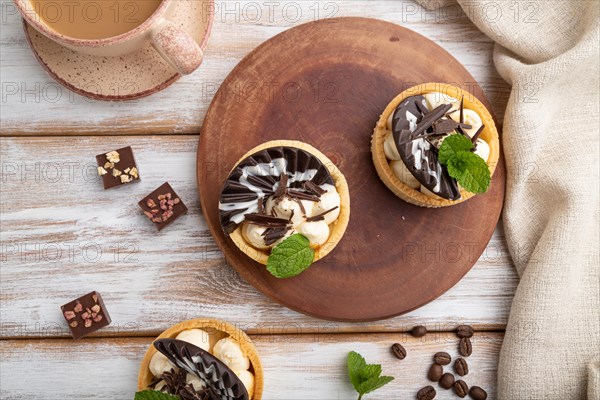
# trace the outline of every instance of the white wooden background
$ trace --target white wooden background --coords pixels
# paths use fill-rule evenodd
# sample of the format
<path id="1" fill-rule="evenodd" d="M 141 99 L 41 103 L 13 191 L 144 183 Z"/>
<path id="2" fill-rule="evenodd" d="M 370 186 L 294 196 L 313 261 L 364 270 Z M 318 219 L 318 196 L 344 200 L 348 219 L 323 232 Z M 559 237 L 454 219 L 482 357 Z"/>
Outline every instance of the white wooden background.
<path id="1" fill-rule="evenodd" d="M 462 62 L 484 89 L 501 121 L 510 89 L 492 67 L 492 43 L 456 8 L 428 13 L 409 0 L 282 1 L 278 2 L 218 1 L 213 32 L 203 68 L 164 91 L 145 99 L 123 103 L 107 103 L 84 99 L 60 87 L 46 75 L 31 53 L 23 35 L 21 21 L 9 0 L 2 0 L 0 50 L 2 88 L 0 138 L 1 186 L 1 253 L 0 398 L 9 400 L 40 398 L 40 392 L 45 400 L 90 399 L 123 400 L 133 398 L 139 361 L 154 336 L 175 322 L 196 317 L 215 317 L 235 323 L 251 334 L 258 347 L 266 372 L 265 399 L 355 399 L 345 371 L 345 354 L 354 349 L 398 379 L 367 399 L 412 399 L 418 389 L 427 384 L 426 372 L 433 353 L 444 350 L 456 354 L 456 340 L 450 331 L 458 324 L 469 323 L 477 329 L 467 382 L 487 388 L 490 400 L 495 398 L 496 365 L 517 278 L 499 226 L 484 254 L 464 279 L 442 297 L 410 314 L 384 321 L 356 324 L 327 322 L 304 316 L 273 303 L 242 280 L 225 262 L 208 231 L 199 208 L 195 179 L 195 158 L 199 129 L 215 89 L 242 57 L 265 40 L 290 27 L 326 15 L 374 17 L 402 24 L 432 39 Z M 93 337 L 75 342 L 70 339 L 58 306 L 93 289 L 102 293 L 114 323 Z M 191 212 L 158 235 L 137 209 L 137 201 L 167 179 L 188 205 Z M 105 192 L 95 174 L 95 154 L 132 144 L 141 171 L 142 183 Z M 390 356 L 389 345 L 399 341 L 405 344 L 410 356 L 401 362 Z M 405 333 L 418 323 L 437 333 L 415 340 Z M 438 389 L 440 399 L 453 398 L 452 393 Z"/>

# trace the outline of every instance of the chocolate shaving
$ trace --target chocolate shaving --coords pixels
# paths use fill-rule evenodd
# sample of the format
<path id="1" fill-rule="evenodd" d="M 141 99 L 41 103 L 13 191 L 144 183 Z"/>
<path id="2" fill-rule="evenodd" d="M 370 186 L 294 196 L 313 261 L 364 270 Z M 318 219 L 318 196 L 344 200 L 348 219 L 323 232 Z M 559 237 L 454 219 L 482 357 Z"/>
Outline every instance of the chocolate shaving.
<path id="1" fill-rule="evenodd" d="M 208 352 L 192 344 L 175 339 L 157 339 L 153 344 L 155 348 L 169 359 L 169 361 L 184 371 L 197 377 L 206 384 L 208 390 L 205 389 L 205 392 L 185 391 L 181 393 L 182 400 L 206 400 L 206 398 L 195 396 L 198 393 L 208 393 L 208 399 L 225 400 L 249 400 L 249 396 L 242 382 L 228 366 Z"/>
<path id="2" fill-rule="evenodd" d="M 304 188 L 310 191 L 319 196 L 323 195 L 326 191 L 311 181 L 305 181 L 304 184 Z"/>
<path id="3" fill-rule="evenodd" d="M 303 216 L 306 216 L 306 210 L 302 201 L 298 199 L 293 199 L 298 205 L 301 211 Z"/>
<path id="4" fill-rule="evenodd" d="M 301 200 L 306 200 L 318 202 L 320 198 L 320 196 L 313 195 L 299 190 L 293 189 L 288 189 L 287 193 L 290 197 Z"/>
<path id="5" fill-rule="evenodd" d="M 485 125 L 482 125 L 476 132 L 472 138 L 471 139 L 472 143 L 475 145 L 477 140 L 484 129 L 485 127 Z"/>
<path id="6" fill-rule="evenodd" d="M 269 227 L 280 227 L 287 226 L 289 222 L 287 219 L 261 214 L 252 213 L 252 214 L 245 214 L 245 220 L 249 222 L 260 226 Z"/>
<path id="7" fill-rule="evenodd" d="M 263 234 L 265 245 L 269 246 L 273 244 L 284 237 L 285 237 L 286 233 L 292 228 L 286 225 L 286 227 L 276 228 L 269 228 L 264 231 Z"/>
<path id="8" fill-rule="evenodd" d="M 441 119 L 434 124 L 434 132 L 436 135 L 440 135 L 449 133 L 454 131 L 459 125 L 457 122 L 451 119 Z"/>
<path id="9" fill-rule="evenodd" d="M 459 121 L 462 125 L 464 122 L 464 94 L 461 98 L 460 109 Z"/>
<path id="10" fill-rule="evenodd" d="M 338 206 L 336 206 L 332 208 L 317 215 L 310 217 L 309 217 L 305 220 L 308 222 L 313 222 L 320 221 L 325 219 L 324 216 L 334 210 L 338 208 Z"/>
<path id="11" fill-rule="evenodd" d="M 417 101 L 418 102 L 415 102 L 416 107 L 419 111 L 421 114 L 421 118 L 422 118 L 430 111 L 424 107 L 421 102 Z"/>
<path id="12" fill-rule="evenodd" d="M 156 385 L 162 380 L 166 384 L 161 389 L 161 391 L 171 395 L 177 395 L 183 400 L 210 400 L 214 399 L 212 391 L 210 388 L 206 388 L 198 390 L 195 389 L 192 384 L 187 384 L 186 379 L 187 373 L 183 368 L 176 372 L 172 369 L 171 370 L 162 374 L 160 378 L 155 378 L 149 387 L 156 388 Z"/>
<path id="13" fill-rule="evenodd" d="M 437 121 L 452 107 L 451 104 L 442 104 L 424 116 L 422 120 L 418 123 L 416 128 L 414 132 L 413 131 L 413 136 L 417 136 L 424 132 L 429 128 L 433 126 L 433 124 Z"/>
<path id="14" fill-rule="evenodd" d="M 264 201 L 264 197 L 262 197 L 258 199 L 258 211 L 257 209 L 258 214 L 263 215 L 265 215 Z"/>
<path id="15" fill-rule="evenodd" d="M 274 193 L 274 198 L 278 198 L 282 196 L 286 193 L 287 187 L 288 177 L 286 173 L 282 173 L 280 176 L 279 183 L 277 188 Z"/>

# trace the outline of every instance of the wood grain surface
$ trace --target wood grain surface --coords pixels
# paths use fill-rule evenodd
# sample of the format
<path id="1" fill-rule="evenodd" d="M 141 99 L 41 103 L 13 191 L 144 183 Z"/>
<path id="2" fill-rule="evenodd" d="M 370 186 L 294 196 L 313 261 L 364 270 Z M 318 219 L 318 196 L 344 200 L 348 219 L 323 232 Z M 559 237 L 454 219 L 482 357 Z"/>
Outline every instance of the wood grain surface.
<path id="1" fill-rule="evenodd" d="M 447 330 L 462 322 L 471 323 L 482 329 L 499 329 L 505 325 L 517 281 L 500 227 L 495 233 L 486 250 L 473 269 L 453 288 L 439 299 L 402 317 L 365 324 L 331 323 L 304 316 L 276 304 L 246 283 L 226 262 L 209 232 L 200 210 L 195 182 L 195 165 L 197 137 L 179 136 L 122 137 L 46 138 L 5 138 L 0 141 L 0 154 L 4 167 L 2 177 L 2 227 L 1 334 L 5 337 L 24 337 L 67 336 L 58 307 L 81 294 L 97 289 L 104 296 L 114 323 L 99 335 L 155 335 L 173 323 L 196 317 L 213 317 L 239 324 L 253 333 L 336 331 L 404 331 L 419 323 L 426 323 L 431 329 Z M 189 208 L 188 213 L 159 234 L 137 207 L 137 201 L 168 180 Z M 128 145 L 132 146 L 140 172 L 141 182 L 107 191 L 103 190 L 100 178 L 96 176 L 94 155 Z"/>
<path id="2" fill-rule="evenodd" d="M 364 356 L 367 362 L 382 364 L 383 374 L 395 376 L 395 380 L 380 390 L 368 395 L 369 400 L 398 400 L 413 399 L 421 387 L 432 384 L 438 392 L 436 399 L 456 399 L 454 393 L 428 381 L 426 375 L 435 353 L 446 350 L 454 359 L 457 355 L 457 340 L 454 334 L 443 333 L 415 339 L 406 334 L 272 335 L 252 336 L 263 364 L 265 380 L 264 400 L 351 400 L 357 397 L 347 377 L 346 361 L 347 353 L 353 350 Z M 29 400 L 37 397 L 42 389 L 46 400 L 64 400 L 66 392 L 71 399 L 117 400 L 132 399 L 136 389 L 138 366 L 153 338 L 102 338 L 77 341 L 64 340 L 28 341 L 1 341 L 0 348 L 4 358 L 0 373 L 2 398 L 8 400 Z M 468 358 L 470 373 L 463 378 L 468 384 L 482 386 L 489 392 L 488 400 L 496 399 L 495 387 L 497 364 L 502 337 L 500 333 L 481 332 L 473 338 L 473 355 Z M 407 358 L 401 362 L 390 353 L 390 345 L 398 341 L 407 349 Z M 454 373 L 452 367 L 446 366 L 445 371 Z M 36 384 L 24 384 L 25 379 Z"/>
<path id="3" fill-rule="evenodd" d="M 455 6 L 438 13 L 427 12 L 410 0 L 282 1 L 273 6 L 251 0 L 218 2 L 213 33 L 201 71 L 182 79 L 163 92 L 143 100 L 121 103 L 93 102 L 66 91 L 48 77 L 29 50 L 12 0 L 0 0 L 0 58 L 2 93 L 0 108 L 0 354 L 0 398 L 10 400 L 38 398 L 41 391 L 48 400 L 131 400 L 141 357 L 154 336 L 172 324 L 194 317 L 215 317 L 231 322 L 252 333 L 267 369 L 266 399 L 355 399 L 343 367 L 345 354 L 351 349 L 363 353 L 369 362 L 383 363 L 384 371 L 396 375 L 396 382 L 367 398 L 400 400 L 410 398 L 425 383 L 425 372 L 432 353 L 446 347 L 434 342 L 406 345 L 411 357 L 401 364 L 388 355 L 389 344 L 405 338 L 402 334 L 421 322 L 433 331 L 447 331 L 467 322 L 492 340 L 475 346 L 472 381 L 486 388 L 494 399 L 498 351 L 518 280 L 505 244 L 502 226 L 497 228 L 482 257 L 458 284 L 430 304 L 400 317 L 372 323 L 344 323 L 321 321 L 284 308 L 258 292 L 229 267 L 208 231 L 197 200 L 196 175 L 196 152 L 199 132 L 209 104 L 224 78 L 244 56 L 264 41 L 293 26 L 328 16 L 367 16 L 398 23 L 428 37 L 455 56 L 481 85 L 497 117 L 501 121 L 510 89 L 492 66 L 492 43 Z M 93 338 L 73 343 L 59 312 L 59 306 L 91 289 L 102 292 L 114 323 Z M 137 209 L 137 200 L 168 180 L 190 208 L 190 212 L 159 235 Z M 94 155 L 131 144 L 141 167 L 141 183 L 105 192 L 95 172 Z M 452 392 L 438 391 L 441 399 L 454 398 Z"/>
<path id="4" fill-rule="evenodd" d="M 365 16 L 397 23 L 426 36 L 454 55 L 480 83 L 497 116 L 501 122 L 509 93 L 509 87 L 499 76 L 492 65 L 492 41 L 477 29 L 456 5 L 439 12 L 427 12 L 410 0 L 297 1 L 287 0 L 271 3 L 248 0 L 216 2 L 215 21 L 203 65 L 197 72 L 180 80 L 166 90 L 148 98 L 119 104 L 92 100 L 73 94 L 52 80 L 37 62 L 24 37 L 19 15 L 9 0 L 1 0 L 3 14 L 0 33 L 0 56 L 2 68 L 2 135 L 41 135 L 188 134 L 198 134 L 209 105 L 221 82 L 242 58 L 265 40 L 291 27 L 320 18 L 346 16 Z"/>
<path id="5" fill-rule="evenodd" d="M 368 18 L 338 18 L 301 25 L 287 31 L 266 42 L 242 60 L 223 83 L 208 112 L 200 136 L 197 172 L 202 208 L 210 230 L 228 262 L 256 288 L 275 300 L 297 311 L 328 320 L 369 321 L 392 317 L 416 309 L 444 293 L 465 275 L 486 247 L 498 220 L 504 196 L 504 167 L 500 162 L 489 191 L 461 204 L 439 209 L 418 207 L 398 199 L 380 180 L 373 165 L 371 153 L 371 137 L 375 124 L 391 99 L 418 82 L 452 83 L 487 102 L 473 77 L 449 54 L 428 39 L 398 25 Z M 215 189 L 222 185 L 238 160 L 249 150 L 271 140 L 300 140 L 323 152 L 345 176 L 350 192 L 350 222 L 342 239 L 327 256 L 296 277 L 285 279 L 275 278 L 260 264 L 244 254 L 222 230 L 219 209 L 220 191 Z M 266 92 L 261 81 L 288 88 L 282 98 Z M 246 96 L 240 101 L 232 101 L 228 94 L 232 87 L 246 88 Z"/>

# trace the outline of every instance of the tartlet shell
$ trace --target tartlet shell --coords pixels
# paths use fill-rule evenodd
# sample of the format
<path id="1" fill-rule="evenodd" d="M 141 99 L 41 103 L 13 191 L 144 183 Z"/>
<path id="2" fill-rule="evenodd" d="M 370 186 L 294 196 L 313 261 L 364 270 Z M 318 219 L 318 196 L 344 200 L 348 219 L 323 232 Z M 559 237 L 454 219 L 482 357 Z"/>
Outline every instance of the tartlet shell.
<path id="1" fill-rule="evenodd" d="M 460 190 L 462 198 L 455 201 L 440 198 L 438 199 L 432 198 L 404 184 L 393 172 L 385 155 L 383 146 L 387 131 L 386 123 L 389 117 L 404 99 L 411 96 L 433 92 L 440 92 L 457 99 L 464 98 L 464 107 L 476 111 L 480 116 L 485 127 L 479 137 L 488 143 L 491 151 L 487 162 L 492 177 L 498 163 L 500 152 L 499 134 L 491 114 L 483 104 L 472 94 L 460 88 L 448 84 L 431 82 L 417 85 L 402 92 L 390 102 L 381 115 L 375 127 L 371 142 L 371 150 L 373 162 L 380 178 L 383 182 L 395 195 L 412 204 L 423 207 L 436 208 L 455 205 L 471 198 L 476 195 L 463 189 Z"/>
<path id="2" fill-rule="evenodd" d="M 340 241 L 344 234 L 349 222 L 350 208 L 350 201 L 348 184 L 344 176 L 331 160 L 318 150 L 310 145 L 299 141 L 287 140 L 274 140 L 262 144 L 249 151 L 242 157 L 238 161 L 232 169 L 232 170 L 245 159 L 255 153 L 269 148 L 282 146 L 298 148 L 307 151 L 319 159 L 327 168 L 334 182 L 337 191 L 340 196 L 340 213 L 338 219 L 329 225 L 330 229 L 330 235 L 327 242 L 315 249 L 314 263 L 324 257 L 332 251 Z M 229 235 L 231 239 L 241 251 L 256 262 L 266 265 L 271 249 L 262 250 L 254 248 L 246 241 L 241 232 L 241 225 Z"/>
<path id="3" fill-rule="evenodd" d="M 254 392 L 251 400 L 261 400 L 264 388 L 264 375 L 262 365 L 256 349 L 251 339 L 247 336 L 245 332 L 229 323 L 215 319 L 193 319 L 184 321 L 169 328 L 160 334 L 155 340 L 167 338 L 174 338 L 180 333 L 186 330 L 193 329 L 201 329 L 207 331 L 210 336 L 211 349 L 217 341 L 226 337 L 230 337 L 237 341 L 245 355 L 250 359 L 251 369 L 255 377 Z M 153 379 L 153 375 L 150 371 L 149 366 L 151 358 L 157 351 L 155 347 L 151 345 L 146 352 L 140 366 L 138 378 L 138 390 L 142 390 L 146 389 Z"/>

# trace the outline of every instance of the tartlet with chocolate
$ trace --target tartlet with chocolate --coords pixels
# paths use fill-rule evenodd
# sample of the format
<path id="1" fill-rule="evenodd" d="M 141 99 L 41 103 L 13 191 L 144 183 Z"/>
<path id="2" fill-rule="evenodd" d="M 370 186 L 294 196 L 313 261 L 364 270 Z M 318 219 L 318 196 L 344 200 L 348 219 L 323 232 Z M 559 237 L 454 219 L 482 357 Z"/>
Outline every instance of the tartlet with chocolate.
<path id="1" fill-rule="evenodd" d="M 331 252 L 343 236 L 349 221 L 350 205 L 348 186 L 343 174 L 326 156 L 312 146 L 298 141 L 278 140 L 265 143 L 252 149 L 239 160 L 224 183 L 219 204 L 221 226 L 225 234 L 229 236 L 239 249 L 254 260 L 269 267 L 269 258 L 280 243 L 293 236 L 302 235 L 314 251 L 314 262 Z"/>
<path id="2" fill-rule="evenodd" d="M 486 191 L 499 159 L 500 149 L 498 133 L 491 114 L 475 96 L 457 87 L 441 83 L 424 83 L 406 90 L 393 99 L 382 113 L 375 127 L 371 143 L 372 158 L 379 177 L 392 192 L 405 201 L 419 206 L 436 208 L 458 204 Z M 445 145 L 445 140 L 452 137 Z"/>
<path id="3" fill-rule="evenodd" d="M 164 331 L 153 343 L 147 351 L 141 363 L 138 379 L 138 390 L 156 390 L 180 397 L 183 400 L 193 399 L 244 400 L 260 400 L 263 394 L 264 378 L 262 367 L 256 348 L 248 336 L 241 330 L 228 323 L 213 319 L 195 319 L 182 322 Z"/>

